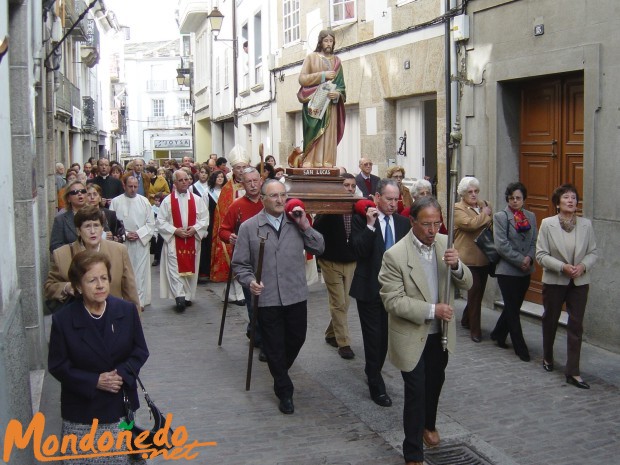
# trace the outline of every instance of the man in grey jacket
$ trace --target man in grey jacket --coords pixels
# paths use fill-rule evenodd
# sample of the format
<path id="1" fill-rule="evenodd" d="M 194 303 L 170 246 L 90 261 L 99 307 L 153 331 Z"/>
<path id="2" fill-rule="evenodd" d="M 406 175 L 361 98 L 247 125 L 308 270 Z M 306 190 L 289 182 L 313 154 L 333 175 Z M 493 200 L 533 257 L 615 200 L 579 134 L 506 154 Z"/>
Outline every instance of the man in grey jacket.
<path id="1" fill-rule="evenodd" d="M 275 180 L 268 180 L 262 186 L 261 193 L 264 209 L 255 216 L 242 223 L 239 231 L 231 264 L 237 280 L 254 295 L 258 297 L 258 319 L 262 333 L 262 345 L 274 383 L 274 391 L 279 400 L 279 410 L 285 414 L 291 414 L 295 411 L 292 399 L 294 388 L 288 372 L 305 341 L 307 325 L 307 301 L 308 291 L 306 282 L 304 250 L 319 255 L 325 250 L 323 236 L 311 227 L 302 205 L 298 205 L 285 214 L 286 192 L 283 184 Z M 265 243 L 261 282 L 256 281 L 260 237 L 266 238 Z"/>

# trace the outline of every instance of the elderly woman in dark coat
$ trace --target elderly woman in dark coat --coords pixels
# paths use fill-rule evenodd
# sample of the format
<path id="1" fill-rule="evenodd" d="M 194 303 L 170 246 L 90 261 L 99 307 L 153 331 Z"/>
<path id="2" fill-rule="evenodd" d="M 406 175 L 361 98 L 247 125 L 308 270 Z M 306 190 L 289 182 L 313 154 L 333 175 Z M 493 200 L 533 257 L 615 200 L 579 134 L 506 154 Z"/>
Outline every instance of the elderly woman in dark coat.
<path id="1" fill-rule="evenodd" d="M 509 334 L 515 353 L 523 361 L 529 361 L 530 357 L 528 349 L 523 336 L 520 320 L 520 310 L 530 283 L 531 274 L 534 270 L 537 234 L 536 219 L 533 213 L 524 209 L 524 203 L 527 197 L 527 189 L 521 182 L 515 182 L 508 185 L 505 192 L 507 205 L 505 209 L 496 213 L 493 218 L 494 238 L 495 246 L 500 256 L 500 260 L 496 267 L 496 275 L 505 306 L 491 334 L 491 339 L 497 341 L 498 347 L 507 348 L 506 339 Z"/>
<path id="2" fill-rule="evenodd" d="M 62 435 L 75 435 L 80 438 L 90 431 L 94 418 L 99 420 L 95 441 L 96 445 L 103 432 L 111 432 L 115 437 L 119 430 L 119 422 L 126 414 L 124 399 L 126 393 L 134 410 L 139 407 L 136 380 L 131 371 L 139 372 L 149 355 L 136 305 L 109 295 L 110 283 L 110 262 L 107 256 L 99 252 L 81 251 L 74 256 L 68 274 L 77 299 L 53 315 L 49 349 L 48 370 L 61 384 L 61 415 L 63 420 Z M 129 454 L 113 457 L 81 459 L 79 464 L 98 464 L 121 465 L 145 462 L 141 459 L 135 460 Z"/>

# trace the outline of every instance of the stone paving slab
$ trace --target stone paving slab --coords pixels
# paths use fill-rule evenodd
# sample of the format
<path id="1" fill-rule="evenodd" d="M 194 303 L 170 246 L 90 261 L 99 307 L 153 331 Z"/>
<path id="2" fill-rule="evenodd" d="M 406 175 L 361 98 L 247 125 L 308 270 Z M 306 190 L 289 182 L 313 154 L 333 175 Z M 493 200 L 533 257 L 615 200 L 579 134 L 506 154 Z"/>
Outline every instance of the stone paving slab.
<path id="1" fill-rule="evenodd" d="M 230 306 L 222 348 L 217 347 L 223 284 L 200 284 L 196 301 L 183 315 L 174 313 L 171 302 L 155 298 L 142 320 L 151 355 L 141 375 L 152 398 L 162 410 L 174 412 L 174 424 L 186 426 L 192 439 L 219 442 L 216 447 L 203 449 L 192 463 L 232 465 L 356 465 L 401 464 L 403 386 L 400 373 L 387 362 L 383 374 L 394 405 L 390 408 L 377 407 L 370 399 L 363 371 L 363 347 L 355 301 L 351 305 L 349 320 L 355 360 L 342 360 L 335 349 L 324 342 L 324 330 L 328 322 L 327 294 L 322 284 L 313 285 L 310 292 L 307 340 L 290 374 L 295 384 L 295 415 L 286 416 L 279 413 L 267 366 L 255 356 L 251 391 L 245 392 L 247 349 L 245 307 Z M 451 355 L 438 418 L 438 427 L 446 444 L 466 443 L 496 465 L 616 464 L 620 455 L 620 394 L 620 356 L 585 343 L 582 352 L 582 375 L 593 387 L 588 392 L 565 384 L 562 372 L 565 359 L 565 332 L 559 329 L 556 344 L 556 371 L 548 374 L 542 370 L 542 344 L 539 320 L 523 318 L 524 333 L 533 360 L 528 363 L 521 362 L 512 351 L 499 349 L 488 337 L 499 314 L 496 310 L 483 309 L 483 343 L 471 343 L 467 331 L 457 328 L 457 352 Z M 41 407 L 48 419 L 48 431 L 59 432 L 59 385 L 49 375 L 45 377 Z M 158 296 L 158 271 L 153 269 L 153 296 Z M 456 312 L 459 319 L 464 303 L 459 299 Z M 155 458 L 154 464 L 169 463 Z"/>

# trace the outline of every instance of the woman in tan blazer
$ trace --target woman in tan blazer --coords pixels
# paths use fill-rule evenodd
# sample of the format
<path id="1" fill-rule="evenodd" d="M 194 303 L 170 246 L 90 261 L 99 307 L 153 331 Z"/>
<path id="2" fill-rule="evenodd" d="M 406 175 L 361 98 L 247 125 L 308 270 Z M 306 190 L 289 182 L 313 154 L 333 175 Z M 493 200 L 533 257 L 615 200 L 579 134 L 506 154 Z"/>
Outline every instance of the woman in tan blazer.
<path id="1" fill-rule="evenodd" d="M 544 313 L 542 318 L 543 330 L 543 367 L 548 373 L 554 370 L 553 346 L 559 318 L 564 304 L 569 315 L 567 329 L 567 361 L 565 369 L 566 382 L 582 389 L 589 389 L 589 385 L 581 378 L 579 365 L 584 316 L 590 280 L 590 272 L 597 259 L 597 251 L 593 229 L 590 220 L 576 216 L 576 211 L 579 200 L 577 189 L 572 184 L 565 184 L 555 189 L 551 200 L 558 210 L 558 214 L 544 219 L 541 224 L 536 249 L 536 259 L 543 268 L 543 299 Z"/>
<path id="2" fill-rule="evenodd" d="M 103 234 L 103 223 L 105 219 L 104 213 L 97 206 L 86 206 L 75 213 L 75 224 L 78 238 L 75 242 L 59 247 L 53 251 L 50 271 L 44 286 L 45 300 L 54 300 L 65 303 L 73 297 L 74 292 L 68 277 L 68 270 L 74 255 L 83 250 L 99 251 L 107 256 L 111 263 L 110 294 L 136 304 L 137 310 L 141 310 L 133 270 L 130 262 L 127 249 L 124 245 L 112 241 L 102 240 Z"/>
<path id="3" fill-rule="evenodd" d="M 479 200 L 480 182 L 474 177 L 465 177 L 458 183 L 457 192 L 461 198 L 460 202 L 456 203 L 454 209 L 454 247 L 458 250 L 460 259 L 468 266 L 472 273 L 473 279 L 473 286 L 468 290 L 467 303 L 462 315 L 461 326 L 470 329 L 471 340 L 478 343 L 482 340 L 481 329 L 481 306 L 489 271 L 489 263 L 483 252 L 477 247 L 474 240 L 485 228 L 491 224 L 493 219 L 491 206 L 487 201 Z"/>

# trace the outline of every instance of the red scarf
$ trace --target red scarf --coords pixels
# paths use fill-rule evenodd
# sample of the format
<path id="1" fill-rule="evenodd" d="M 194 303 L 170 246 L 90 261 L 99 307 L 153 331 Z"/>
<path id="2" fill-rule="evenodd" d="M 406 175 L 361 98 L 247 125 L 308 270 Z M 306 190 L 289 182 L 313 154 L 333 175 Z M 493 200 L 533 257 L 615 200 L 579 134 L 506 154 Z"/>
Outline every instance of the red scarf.
<path id="1" fill-rule="evenodd" d="M 189 276 L 195 274 L 196 241 L 195 237 L 187 238 L 181 238 L 175 235 L 175 240 L 178 270 L 179 276 Z M 171 194 L 171 208 L 173 224 L 176 228 L 183 228 L 183 226 L 177 193 L 173 190 Z M 187 191 L 188 199 L 188 228 L 194 226 L 196 222 L 196 204 L 193 196 Z"/>
<path id="2" fill-rule="evenodd" d="M 515 223 L 515 229 L 519 232 L 526 232 L 530 230 L 531 226 L 527 218 L 524 213 L 521 209 L 517 210 L 512 209 L 512 207 L 509 207 L 513 215 Z"/>

